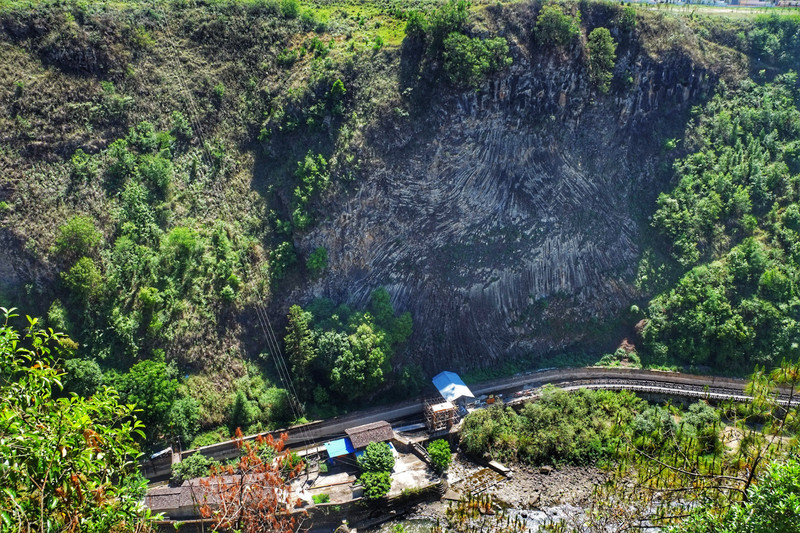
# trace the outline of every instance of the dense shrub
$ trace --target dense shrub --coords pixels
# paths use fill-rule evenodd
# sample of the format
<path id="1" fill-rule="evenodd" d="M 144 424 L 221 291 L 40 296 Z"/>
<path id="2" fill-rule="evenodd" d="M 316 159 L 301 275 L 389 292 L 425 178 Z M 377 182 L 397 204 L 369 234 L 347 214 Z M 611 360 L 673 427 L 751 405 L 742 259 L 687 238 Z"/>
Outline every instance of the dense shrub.
<path id="1" fill-rule="evenodd" d="M 73 260 L 78 257 L 91 255 L 95 252 L 102 239 L 102 235 L 97 229 L 92 218 L 78 215 L 71 218 L 63 225 L 59 227 L 58 234 L 52 249 L 54 253 L 68 260 Z"/>
<path id="2" fill-rule="evenodd" d="M 391 476 L 389 472 L 375 472 L 369 471 L 361 474 L 359 478 L 359 483 L 363 486 L 364 496 L 367 500 L 377 500 L 387 495 L 391 488 Z"/>
<path id="3" fill-rule="evenodd" d="M 103 276 L 92 259 L 87 257 L 82 257 L 67 271 L 62 273 L 61 277 L 65 286 L 76 299 L 79 302 L 89 302 L 98 298 L 102 291 L 103 285 Z"/>
<path id="4" fill-rule="evenodd" d="M 574 15 L 568 12 L 565 6 L 555 3 L 544 4 L 537 17 L 535 28 L 535 35 L 538 42 L 543 45 L 558 46 L 565 46 L 578 36 L 580 29 L 580 12 L 576 10 Z"/>
<path id="5" fill-rule="evenodd" d="M 603 94 L 609 91 L 616 58 L 616 44 L 607 28 L 600 27 L 593 30 L 588 37 L 587 47 L 589 56 L 589 72 L 593 83 Z"/>
<path id="6" fill-rule="evenodd" d="M 395 461 L 391 447 L 386 442 L 371 442 L 365 449 L 363 454 L 358 457 L 358 464 L 360 468 L 366 472 L 391 472 L 394 467 Z"/>
<path id="7" fill-rule="evenodd" d="M 449 443 L 445 440 L 439 439 L 428 444 L 427 451 L 430 457 L 430 460 L 435 470 L 440 473 L 445 472 L 448 468 L 452 460 L 452 454 Z"/>
<path id="8" fill-rule="evenodd" d="M 211 468 L 220 464 L 219 462 L 211 458 L 205 456 L 200 453 L 194 453 L 177 463 L 172 465 L 170 482 L 176 485 L 181 485 L 184 481 L 196 478 L 208 476 L 211 472 Z"/>
<path id="9" fill-rule="evenodd" d="M 486 454 L 494 458 L 517 459 L 531 464 L 562 463 L 586 465 L 612 456 L 623 430 L 641 408 L 643 402 L 628 392 L 619 393 L 584 389 L 572 393 L 547 386 L 538 401 L 526 404 L 519 413 L 510 408 L 497 405 L 471 413 L 465 418 L 461 438 L 461 447 L 469 454 L 480 457 Z"/>
<path id="10" fill-rule="evenodd" d="M 501 37 L 487 39 L 471 38 L 460 33 L 451 33 L 444 39 L 444 69 L 452 83 L 465 86 L 476 87 L 490 74 L 502 68 L 511 64 L 512 60 L 509 56 L 509 48 L 506 39 Z"/>
<path id="11" fill-rule="evenodd" d="M 324 271 L 328 265 L 328 256 L 327 249 L 323 247 L 317 247 L 309 256 L 306 262 L 307 269 L 314 275 L 318 275 Z"/>

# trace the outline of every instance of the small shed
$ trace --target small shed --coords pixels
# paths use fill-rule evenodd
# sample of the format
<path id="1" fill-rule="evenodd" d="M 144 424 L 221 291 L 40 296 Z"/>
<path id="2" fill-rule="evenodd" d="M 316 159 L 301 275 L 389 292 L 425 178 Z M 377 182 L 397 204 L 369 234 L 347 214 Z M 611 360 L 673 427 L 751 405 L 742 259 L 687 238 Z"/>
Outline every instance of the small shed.
<path id="1" fill-rule="evenodd" d="M 345 437 L 340 439 L 324 443 L 324 446 L 328 455 L 331 459 L 353 453 L 355 450 L 349 438 Z"/>
<path id="2" fill-rule="evenodd" d="M 463 403 L 467 400 L 474 398 L 474 395 L 457 374 L 449 371 L 443 371 L 433 378 L 433 383 L 445 401 L 453 403 Z"/>
<path id="3" fill-rule="evenodd" d="M 354 448 L 359 449 L 364 448 L 369 444 L 373 442 L 383 442 L 388 441 L 394 438 L 394 433 L 389 423 L 385 421 L 379 421 L 372 423 L 363 425 L 352 428 L 346 429 L 345 432 L 348 436 Z"/>

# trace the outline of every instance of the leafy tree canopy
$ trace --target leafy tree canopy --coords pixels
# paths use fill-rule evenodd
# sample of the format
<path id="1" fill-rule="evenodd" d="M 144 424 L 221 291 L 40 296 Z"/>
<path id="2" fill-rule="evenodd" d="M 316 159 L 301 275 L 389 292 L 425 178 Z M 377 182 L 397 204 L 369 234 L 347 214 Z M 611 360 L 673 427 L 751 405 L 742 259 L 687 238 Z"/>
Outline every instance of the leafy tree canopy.
<path id="1" fill-rule="evenodd" d="M 448 468 L 452 460 L 452 454 L 449 443 L 445 440 L 439 439 L 431 442 L 427 447 L 428 454 L 429 454 L 431 463 L 438 472 L 445 472 Z"/>
<path id="2" fill-rule="evenodd" d="M 359 479 L 359 483 L 363 486 L 365 499 L 373 501 L 377 500 L 387 495 L 391 489 L 391 474 L 388 472 L 375 472 L 370 471 L 362 473 Z"/>
<path id="3" fill-rule="evenodd" d="M 730 506 L 721 514 L 707 507 L 698 509 L 680 525 L 669 529 L 669 533 L 796 533 L 800 532 L 800 463 L 793 457 L 785 462 L 778 462 L 771 465 L 760 479 L 748 492 L 746 502 Z"/>
<path id="4" fill-rule="evenodd" d="M 616 43 L 607 28 L 599 27 L 591 31 L 588 37 L 587 47 L 589 56 L 589 72 L 593 83 L 603 94 L 609 91 L 616 58 Z"/>
<path id="5" fill-rule="evenodd" d="M 4 527 L 44 532 L 75 530 L 100 533 L 111 531 L 142 531 L 147 529 L 150 515 L 140 504 L 147 482 L 139 475 L 136 458 L 140 455 L 133 436 L 141 433 L 142 423 L 134 417 L 133 408 L 121 402 L 113 389 L 99 388 L 89 399 L 73 394 L 66 396 L 60 395 L 63 373 L 56 366 L 60 335 L 40 330 L 35 319 L 28 318 L 30 324 L 23 337 L 10 323 L 14 310 L 1 309 L 6 319 L 0 329 L 0 455 L 0 518 Z"/>
<path id="6" fill-rule="evenodd" d="M 366 472 L 389 472 L 394 468 L 395 460 L 390 446 L 384 442 L 374 442 L 367 445 L 363 453 L 358 459 L 359 466 Z"/>
<path id="7" fill-rule="evenodd" d="M 576 10 L 574 14 L 570 13 L 564 5 L 553 2 L 544 5 L 541 9 L 537 17 L 535 29 L 536 39 L 540 44 L 554 46 L 565 46 L 578 36 L 580 29 L 580 12 Z"/>

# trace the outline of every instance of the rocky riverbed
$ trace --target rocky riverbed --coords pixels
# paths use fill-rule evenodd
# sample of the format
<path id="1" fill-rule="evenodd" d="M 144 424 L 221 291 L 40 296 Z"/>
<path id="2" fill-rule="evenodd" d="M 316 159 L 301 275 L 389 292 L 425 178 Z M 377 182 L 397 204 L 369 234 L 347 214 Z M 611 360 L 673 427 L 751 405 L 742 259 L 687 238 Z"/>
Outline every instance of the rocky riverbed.
<path id="1" fill-rule="evenodd" d="M 489 495 L 496 504 L 503 508 L 511 515 L 525 520 L 532 530 L 545 523 L 582 514 L 590 505 L 594 487 L 605 482 L 606 476 L 601 469 L 591 467 L 551 466 L 535 467 L 519 464 L 508 464 L 512 471 L 511 476 L 506 478 L 458 454 L 456 454 L 448 474 L 451 491 L 441 500 L 419 504 L 407 514 L 401 521 L 408 531 L 427 531 L 438 521 L 445 522 L 447 507 L 461 495 L 465 496 L 470 492 L 474 495 Z M 398 521 L 393 521 L 381 527 L 381 531 L 389 532 Z"/>

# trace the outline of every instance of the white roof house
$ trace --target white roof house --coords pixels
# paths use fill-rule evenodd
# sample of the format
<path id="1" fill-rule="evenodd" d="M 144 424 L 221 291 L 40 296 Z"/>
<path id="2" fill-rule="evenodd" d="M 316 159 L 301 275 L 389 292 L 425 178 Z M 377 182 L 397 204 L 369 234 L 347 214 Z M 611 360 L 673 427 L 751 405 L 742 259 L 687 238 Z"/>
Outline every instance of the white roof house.
<path id="1" fill-rule="evenodd" d="M 444 371 L 433 377 L 433 383 L 445 400 L 449 402 L 455 402 L 461 398 L 475 398 L 470 390 L 456 373 Z"/>

